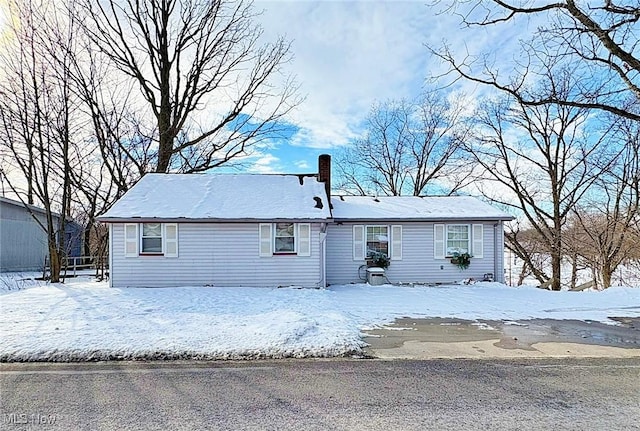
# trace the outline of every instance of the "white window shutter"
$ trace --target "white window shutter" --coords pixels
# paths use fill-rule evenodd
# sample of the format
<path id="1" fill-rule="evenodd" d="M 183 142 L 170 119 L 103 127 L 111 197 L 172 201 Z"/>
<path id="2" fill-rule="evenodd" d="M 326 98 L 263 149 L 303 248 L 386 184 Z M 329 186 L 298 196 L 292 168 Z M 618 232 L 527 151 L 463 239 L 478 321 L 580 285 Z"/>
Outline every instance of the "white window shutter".
<path id="1" fill-rule="evenodd" d="M 472 254 L 474 258 L 483 258 L 483 224 L 473 224 L 473 232 L 472 237 L 473 241 L 472 248 Z"/>
<path id="2" fill-rule="evenodd" d="M 364 225 L 353 225 L 353 260 L 365 260 L 365 254 L 364 250 L 365 246 L 364 237 Z"/>
<path id="3" fill-rule="evenodd" d="M 306 223 L 298 224 L 298 249 L 297 256 L 311 256 L 311 229 L 310 224 Z"/>
<path id="4" fill-rule="evenodd" d="M 445 236 L 445 224 L 434 224 L 434 259 L 444 259 L 446 255 L 445 252 L 445 248 L 446 243 Z"/>
<path id="5" fill-rule="evenodd" d="M 168 223 L 164 225 L 164 246 L 163 248 L 165 257 L 178 257 L 178 225 L 174 223 Z"/>
<path id="6" fill-rule="evenodd" d="M 392 225 L 391 228 L 391 251 L 390 256 L 391 260 L 402 260 L 402 225 Z"/>
<path id="7" fill-rule="evenodd" d="M 125 224 L 124 229 L 125 257 L 138 257 L 138 245 L 139 241 L 138 232 L 138 224 Z"/>
<path id="8" fill-rule="evenodd" d="M 272 223 L 261 223 L 259 226 L 259 236 L 260 250 L 259 255 L 262 257 L 269 257 L 273 255 L 273 251 L 272 246 L 273 246 L 272 233 Z"/>

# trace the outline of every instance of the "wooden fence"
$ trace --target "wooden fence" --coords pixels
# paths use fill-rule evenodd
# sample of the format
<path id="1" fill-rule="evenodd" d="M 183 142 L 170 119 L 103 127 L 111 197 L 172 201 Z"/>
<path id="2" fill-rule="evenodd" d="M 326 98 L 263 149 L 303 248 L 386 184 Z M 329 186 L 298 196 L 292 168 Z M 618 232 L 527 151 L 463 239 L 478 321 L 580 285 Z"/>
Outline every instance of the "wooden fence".
<path id="1" fill-rule="evenodd" d="M 61 278 L 70 277 L 76 277 L 81 272 L 85 274 L 90 270 L 95 270 L 95 276 L 101 279 L 108 278 L 108 256 L 80 256 L 76 257 L 62 257 L 61 274 Z M 46 256 L 43 271 L 43 279 L 46 279 L 50 278 L 50 263 L 49 256 Z"/>

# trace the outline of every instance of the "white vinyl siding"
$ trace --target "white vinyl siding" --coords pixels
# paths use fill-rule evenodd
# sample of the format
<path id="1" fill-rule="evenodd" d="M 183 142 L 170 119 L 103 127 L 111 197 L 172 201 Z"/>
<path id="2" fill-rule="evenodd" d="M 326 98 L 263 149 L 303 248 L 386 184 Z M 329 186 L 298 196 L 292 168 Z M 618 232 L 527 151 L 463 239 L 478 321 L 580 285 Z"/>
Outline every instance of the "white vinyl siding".
<path id="1" fill-rule="evenodd" d="M 125 231 L 124 246 L 124 255 L 127 257 L 138 257 L 138 244 L 139 240 L 138 235 L 138 224 L 126 224 L 124 227 Z"/>
<path id="2" fill-rule="evenodd" d="M 484 235 L 483 233 L 484 229 L 482 224 L 473 224 L 473 239 L 472 254 L 473 258 L 478 259 L 483 258 L 484 239 Z"/>
<path id="3" fill-rule="evenodd" d="M 320 255 L 320 223 L 309 223 L 309 243 L 310 257 L 300 258 L 295 255 L 284 255 L 268 259 L 261 258 L 258 253 L 257 232 L 264 229 L 259 223 L 179 223 L 176 230 L 179 247 L 179 256 L 172 258 L 165 256 L 140 256 L 136 259 L 125 258 L 122 253 L 114 253 L 111 274 L 113 287 L 135 287 L 210 286 L 233 287 L 237 286 L 262 287 L 297 286 L 315 288 L 323 285 Z M 124 224 L 113 224 L 113 243 L 117 249 L 124 249 Z"/>
<path id="4" fill-rule="evenodd" d="M 354 261 L 363 261 L 365 258 L 364 225 L 354 225 L 352 229 L 352 257 Z"/>
<path id="5" fill-rule="evenodd" d="M 482 279 L 485 273 L 496 273 L 493 260 L 494 253 L 493 222 L 475 223 L 483 225 L 483 259 L 472 258 L 472 265 L 466 270 L 462 271 L 444 256 L 444 223 L 415 222 L 392 225 L 392 248 L 393 244 L 394 226 L 402 226 L 402 260 L 392 259 L 389 267 L 385 270 L 385 274 L 392 283 L 454 283 L 466 278 Z M 346 222 L 341 225 L 334 223 L 327 227 L 327 282 L 331 284 L 364 283 L 359 277 L 358 268 L 364 264 L 364 257 L 358 261 L 347 258 L 353 251 L 353 240 L 354 225 Z M 436 256 L 438 247 L 433 247 L 439 242 L 435 240 L 440 231 L 440 259 Z M 502 275 L 497 271 L 496 277 Z"/>

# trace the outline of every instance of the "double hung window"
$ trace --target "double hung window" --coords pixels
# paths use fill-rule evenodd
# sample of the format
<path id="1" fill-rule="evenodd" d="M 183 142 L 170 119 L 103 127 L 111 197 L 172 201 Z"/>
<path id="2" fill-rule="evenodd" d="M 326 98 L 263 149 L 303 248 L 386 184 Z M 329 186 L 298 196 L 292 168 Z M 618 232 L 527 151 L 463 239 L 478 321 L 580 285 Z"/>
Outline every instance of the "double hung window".
<path id="1" fill-rule="evenodd" d="M 259 253 L 261 257 L 268 257 L 276 255 L 286 255 L 311 256 L 311 224 L 307 223 L 281 222 L 275 223 L 263 223 L 259 225 Z"/>
<path id="2" fill-rule="evenodd" d="M 402 260 L 402 225 L 352 225 L 352 234 L 353 260 L 364 260 L 380 252 L 392 260 Z"/>
<path id="3" fill-rule="evenodd" d="M 447 225 L 446 228 L 446 255 L 451 257 L 455 253 L 469 253 L 471 249 L 470 246 L 470 225 Z"/>
<path id="4" fill-rule="evenodd" d="M 366 226 L 366 247 L 367 255 L 373 255 L 371 254 L 381 253 L 385 255 L 385 256 L 389 256 L 389 243 L 388 226 Z"/>
<path id="5" fill-rule="evenodd" d="M 274 253 L 295 253 L 296 251 L 295 223 L 275 223 L 274 244 Z"/>
<path id="6" fill-rule="evenodd" d="M 475 258 L 482 258 L 484 253 L 484 224 L 434 224 L 434 258 L 439 259 L 443 259 L 453 257 L 455 253 L 461 254 L 468 253 Z"/>
<path id="7" fill-rule="evenodd" d="M 175 223 L 137 223 L 133 224 L 124 224 L 125 257 L 135 257 L 141 255 L 159 255 L 167 257 L 178 257 L 178 225 Z"/>
<path id="8" fill-rule="evenodd" d="M 142 223 L 141 246 L 141 253 L 163 253 L 162 240 L 162 225 L 159 223 Z"/>

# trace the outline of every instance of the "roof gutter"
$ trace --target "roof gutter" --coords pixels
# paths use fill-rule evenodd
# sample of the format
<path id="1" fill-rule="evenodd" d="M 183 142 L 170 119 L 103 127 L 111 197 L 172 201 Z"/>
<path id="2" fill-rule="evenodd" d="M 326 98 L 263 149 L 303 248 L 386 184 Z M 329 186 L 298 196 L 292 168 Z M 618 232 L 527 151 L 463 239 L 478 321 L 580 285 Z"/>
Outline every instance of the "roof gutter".
<path id="1" fill-rule="evenodd" d="M 324 223 L 334 221 L 330 218 L 268 218 L 264 219 L 252 218 L 233 219 L 215 218 L 186 218 L 182 217 L 176 218 L 148 217 L 130 217 L 126 218 L 112 217 L 98 217 L 97 220 L 103 223 L 144 223 L 148 222 L 181 223 L 255 223 L 290 222 L 317 222 Z"/>
<path id="2" fill-rule="evenodd" d="M 505 216 L 503 217 L 446 217 L 424 218 L 337 218 L 333 217 L 333 222 L 340 223 L 360 223 L 365 222 L 369 223 L 382 222 L 395 222 L 399 223 L 404 222 L 431 222 L 454 221 L 510 221 L 516 218 L 512 216 Z"/>

